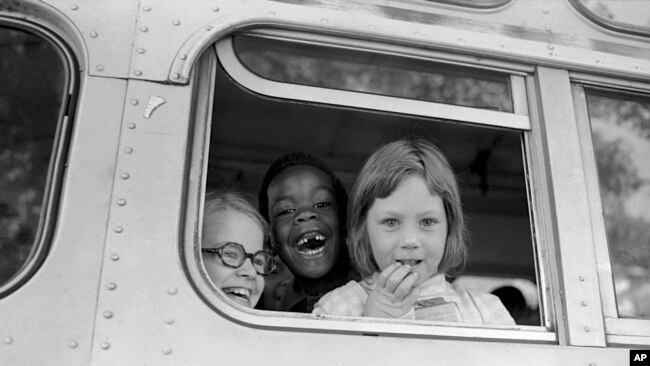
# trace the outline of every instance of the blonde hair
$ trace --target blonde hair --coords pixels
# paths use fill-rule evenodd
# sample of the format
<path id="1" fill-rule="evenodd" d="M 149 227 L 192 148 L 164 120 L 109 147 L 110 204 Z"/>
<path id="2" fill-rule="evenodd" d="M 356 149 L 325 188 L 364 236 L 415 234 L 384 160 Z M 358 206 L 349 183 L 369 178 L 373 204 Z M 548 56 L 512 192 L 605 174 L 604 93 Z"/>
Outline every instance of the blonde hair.
<path id="1" fill-rule="evenodd" d="M 409 140 L 403 139 L 386 144 L 373 153 L 364 164 L 353 187 L 349 203 L 348 244 L 351 260 L 361 275 L 367 277 L 380 270 L 374 258 L 368 234 L 366 221 L 368 211 L 377 198 L 385 198 L 392 194 L 401 181 L 409 175 L 421 176 L 432 194 L 437 194 L 443 200 L 448 224 L 448 233 L 444 253 L 439 266 L 439 273 L 454 274 L 464 266 L 467 258 L 467 246 L 465 242 L 465 227 L 457 181 L 452 169 L 442 152 L 432 142 L 422 139 Z"/>
<path id="2" fill-rule="evenodd" d="M 269 248 L 269 224 L 262 216 L 253 205 L 250 200 L 244 193 L 226 189 L 221 189 L 219 190 L 210 192 L 206 194 L 205 206 L 204 211 L 204 216 L 220 213 L 231 209 L 241 213 L 253 219 L 258 225 L 264 236 L 264 247 Z"/>

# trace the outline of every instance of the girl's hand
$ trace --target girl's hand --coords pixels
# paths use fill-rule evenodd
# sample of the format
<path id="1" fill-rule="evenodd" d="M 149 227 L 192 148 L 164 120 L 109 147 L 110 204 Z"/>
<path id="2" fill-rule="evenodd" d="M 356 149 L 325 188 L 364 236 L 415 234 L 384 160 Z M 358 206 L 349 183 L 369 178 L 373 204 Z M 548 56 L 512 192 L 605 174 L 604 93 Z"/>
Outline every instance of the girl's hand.
<path id="1" fill-rule="evenodd" d="M 377 283 L 375 289 L 369 292 L 365 306 L 363 315 L 371 317 L 385 317 L 398 318 L 408 313 L 415 303 L 420 292 L 419 287 L 414 288 L 413 286 L 418 276 L 416 272 L 410 272 L 411 268 L 409 265 L 403 265 L 399 262 L 395 262 L 383 270 L 378 277 Z"/>

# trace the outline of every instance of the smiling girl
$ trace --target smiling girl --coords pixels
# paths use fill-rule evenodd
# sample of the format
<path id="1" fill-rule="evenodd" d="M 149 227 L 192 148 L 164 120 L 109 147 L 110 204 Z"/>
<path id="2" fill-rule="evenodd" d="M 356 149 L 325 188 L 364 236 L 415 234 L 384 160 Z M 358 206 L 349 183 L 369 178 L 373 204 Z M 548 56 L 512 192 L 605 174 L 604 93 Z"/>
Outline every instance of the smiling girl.
<path id="1" fill-rule="evenodd" d="M 345 241 L 345 226 L 347 194 L 343 186 L 327 165 L 315 157 L 301 153 L 292 153 L 279 158 L 271 165 L 264 178 L 259 194 L 260 212 L 269 219 L 272 229 L 272 242 L 282 260 L 292 272 L 294 279 L 279 296 L 279 307 L 271 310 L 302 312 L 311 312 L 315 303 L 326 293 L 350 281 L 359 277 L 351 266 Z"/>
<path id="2" fill-rule="evenodd" d="M 350 257 L 364 279 L 361 283 L 353 281 L 325 295 L 316 306 L 313 313 L 320 314 L 398 318 L 488 324 L 513 325 L 514 321 L 496 296 L 466 290 L 448 283 L 444 275 L 454 273 L 464 265 L 467 253 L 464 237 L 465 228 L 459 193 L 455 176 L 444 155 L 430 141 L 421 140 L 397 140 L 380 148 L 366 161 L 353 188 L 350 205 L 349 235 Z"/>
<path id="3" fill-rule="evenodd" d="M 230 191 L 219 191 L 207 195 L 206 199 L 204 220 L 203 224 L 201 249 L 204 266 L 209 277 L 215 286 L 224 293 L 226 297 L 244 306 L 252 308 L 257 304 L 264 288 L 264 277 L 272 272 L 275 268 L 274 255 L 264 249 L 269 226 L 257 211 L 241 194 Z"/>

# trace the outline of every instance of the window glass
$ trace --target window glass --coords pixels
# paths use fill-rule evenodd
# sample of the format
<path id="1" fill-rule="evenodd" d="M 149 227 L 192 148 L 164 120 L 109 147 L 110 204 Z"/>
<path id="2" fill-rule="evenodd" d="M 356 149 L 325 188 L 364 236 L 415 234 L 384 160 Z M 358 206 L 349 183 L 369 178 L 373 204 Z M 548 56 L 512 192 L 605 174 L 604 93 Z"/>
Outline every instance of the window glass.
<path id="1" fill-rule="evenodd" d="M 422 137 L 433 141 L 445 154 L 459 178 L 464 211 L 469 223 L 470 239 L 470 262 L 463 274 L 474 276 L 463 286 L 489 292 L 500 287 L 511 285 L 519 280 L 537 285 L 522 146 L 523 131 L 465 124 L 396 114 L 282 100 L 261 96 L 243 88 L 228 77 L 222 68 L 218 68 L 209 154 L 207 190 L 230 187 L 257 197 L 265 173 L 273 161 L 286 153 L 303 152 L 316 156 L 330 166 L 349 193 L 363 163 L 380 145 L 405 137 Z M 354 51 L 346 62 L 318 59 L 312 53 L 308 57 L 278 47 L 281 43 L 272 41 L 272 47 L 247 38 L 240 45 L 245 59 L 267 76 L 286 82 L 311 83 L 334 88 L 346 83 L 390 95 L 401 93 L 408 96 L 415 84 L 400 84 L 406 70 L 415 66 L 396 59 L 390 61 L 397 71 L 380 72 L 373 70 L 357 75 L 358 71 L 370 66 L 359 62 Z M 444 92 L 417 80 L 418 85 L 441 98 L 459 99 L 470 83 L 480 89 L 481 82 L 469 82 L 469 75 L 451 77 L 433 72 L 428 77 L 446 86 Z M 277 309 L 283 287 L 289 286 L 293 277 L 290 270 L 281 263 L 276 273 L 268 276 L 261 307 L 272 310 Z M 531 311 L 518 313 L 516 320 L 519 324 L 540 325 L 538 292 L 523 294 L 536 300 L 526 304 Z M 510 104 L 508 92 L 498 91 L 499 96 L 491 99 L 488 92 L 480 92 L 472 98 L 475 104 L 482 98 L 500 103 L 500 108 Z M 507 83 L 491 82 L 496 88 L 507 88 Z M 495 278 L 487 285 L 477 278 Z M 412 74 L 413 80 L 421 74 L 422 70 Z M 388 67 L 386 62 L 377 67 Z"/>
<path id="2" fill-rule="evenodd" d="M 0 114 L 0 286 L 20 271 L 35 246 L 44 209 L 43 204 L 51 155 L 66 84 L 65 68 L 61 57 L 51 45 L 41 38 L 25 31 L 0 27 Z"/>
<path id="3" fill-rule="evenodd" d="M 602 204 L 613 274 L 619 317 L 650 317 L 650 210 L 650 166 L 647 159 L 650 154 L 650 98 L 619 94 L 594 90 L 587 90 L 587 100 L 598 173 Z"/>
<path id="4" fill-rule="evenodd" d="M 634 0 L 574 0 L 578 9 L 586 13 L 594 21 L 602 25 L 619 31 L 642 35 L 650 35 L 650 2 Z"/>
<path id="5" fill-rule="evenodd" d="M 241 62 L 255 74 L 274 81 L 391 96 L 509 112 L 514 111 L 510 91 L 509 76 L 505 74 L 416 59 L 407 60 L 394 56 L 367 52 L 328 48 L 314 45 L 298 44 L 254 37 L 236 36 L 234 40 L 235 49 Z"/>

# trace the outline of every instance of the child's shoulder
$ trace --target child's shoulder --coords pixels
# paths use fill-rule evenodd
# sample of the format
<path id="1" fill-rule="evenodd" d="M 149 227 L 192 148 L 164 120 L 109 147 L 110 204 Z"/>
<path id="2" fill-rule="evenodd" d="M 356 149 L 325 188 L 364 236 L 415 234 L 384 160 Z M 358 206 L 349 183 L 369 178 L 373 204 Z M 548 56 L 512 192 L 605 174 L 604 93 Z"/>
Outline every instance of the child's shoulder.
<path id="1" fill-rule="evenodd" d="M 474 306 L 479 312 L 485 324 L 504 325 L 514 325 L 515 321 L 511 316 L 508 311 L 497 296 L 492 294 L 475 290 L 468 290 L 461 286 L 453 284 L 451 286 L 458 295 L 470 299 Z"/>
<path id="2" fill-rule="evenodd" d="M 333 290 L 324 295 L 315 306 L 314 313 L 334 315 L 361 316 L 363 311 L 364 305 L 368 295 L 358 281 L 350 281 L 344 285 Z"/>

